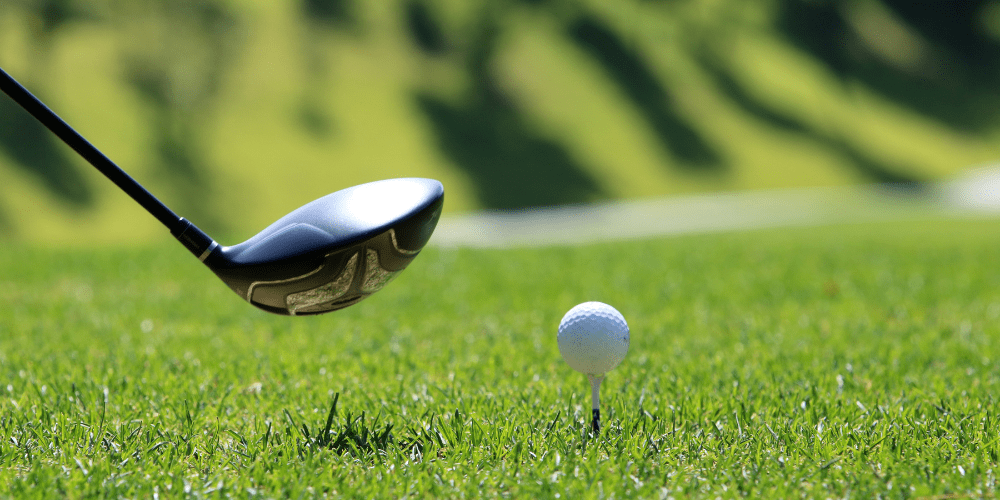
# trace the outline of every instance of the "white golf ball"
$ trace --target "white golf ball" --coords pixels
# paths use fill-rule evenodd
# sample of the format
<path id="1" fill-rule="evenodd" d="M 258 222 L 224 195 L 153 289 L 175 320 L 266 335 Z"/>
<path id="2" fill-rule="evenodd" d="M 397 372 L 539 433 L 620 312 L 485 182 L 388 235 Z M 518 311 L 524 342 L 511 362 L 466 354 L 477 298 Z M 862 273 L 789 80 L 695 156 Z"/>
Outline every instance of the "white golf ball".
<path id="1" fill-rule="evenodd" d="M 599 302 L 584 302 L 570 309 L 563 317 L 559 326 L 557 340 L 560 353 L 566 362 L 575 370 L 585 374 L 599 376 L 604 374 L 618 366 L 626 354 L 630 343 L 629 328 L 622 314 L 610 305 Z"/>

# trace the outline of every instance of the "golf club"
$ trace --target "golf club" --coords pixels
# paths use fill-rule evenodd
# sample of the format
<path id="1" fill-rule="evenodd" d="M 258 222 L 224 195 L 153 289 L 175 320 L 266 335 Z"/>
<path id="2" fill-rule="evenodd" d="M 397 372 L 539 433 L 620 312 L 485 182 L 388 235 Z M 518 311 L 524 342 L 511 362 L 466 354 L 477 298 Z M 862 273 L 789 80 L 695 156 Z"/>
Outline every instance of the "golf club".
<path id="1" fill-rule="evenodd" d="M 189 221 L 177 215 L 85 139 L 0 67 L 0 89 L 166 226 L 175 237 L 237 294 L 258 308 L 277 314 L 294 315 L 318 314 L 343 308 L 357 303 L 383 287 L 412 261 L 430 238 L 441 213 L 444 191 L 440 181 L 412 178 L 382 180 L 340 190 L 309 203 L 283 217 L 243 243 L 225 248 Z"/>

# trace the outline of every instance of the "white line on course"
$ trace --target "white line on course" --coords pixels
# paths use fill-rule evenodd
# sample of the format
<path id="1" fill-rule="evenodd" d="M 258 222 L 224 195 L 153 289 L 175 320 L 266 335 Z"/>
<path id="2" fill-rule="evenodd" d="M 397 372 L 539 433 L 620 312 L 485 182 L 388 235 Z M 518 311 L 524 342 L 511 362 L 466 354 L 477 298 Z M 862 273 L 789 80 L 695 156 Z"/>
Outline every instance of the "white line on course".
<path id="1" fill-rule="evenodd" d="M 583 243 L 635 239 L 659 236 L 783 227 L 809 226 L 839 223 L 901 220 L 931 217 L 994 217 L 1000 215 L 1000 168 L 973 170 L 955 181 L 928 185 L 918 190 L 879 186 L 850 186 L 740 192 L 552 207 L 511 211 L 494 211 L 443 217 L 430 242 L 433 246 L 495 248 L 578 244 Z"/>

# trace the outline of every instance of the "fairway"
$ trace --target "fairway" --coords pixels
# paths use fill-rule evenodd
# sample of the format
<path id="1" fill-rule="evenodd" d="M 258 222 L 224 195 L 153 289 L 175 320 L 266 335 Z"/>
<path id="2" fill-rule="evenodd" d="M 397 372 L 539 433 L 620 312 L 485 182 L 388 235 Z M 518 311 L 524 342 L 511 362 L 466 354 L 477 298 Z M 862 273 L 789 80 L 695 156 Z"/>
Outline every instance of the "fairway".
<path id="1" fill-rule="evenodd" d="M 707 497 L 994 498 L 1000 453 L 1000 325 L 999 225 L 996 220 L 940 219 L 686 236 L 594 245 L 497 250 L 428 248 L 385 290 L 344 311 L 308 318 L 271 316 L 241 301 L 181 247 L 172 242 L 129 250 L 46 250 L 14 245 L 0 247 L 0 497 L 345 497 L 664 498 Z M 602 385 L 602 435 L 589 435 L 590 395 L 586 379 L 563 362 L 555 345 L 558 320 L 574 304 L 590 300 L 607 301 L 623 313 L 631 328 L 631 349 Z"/>

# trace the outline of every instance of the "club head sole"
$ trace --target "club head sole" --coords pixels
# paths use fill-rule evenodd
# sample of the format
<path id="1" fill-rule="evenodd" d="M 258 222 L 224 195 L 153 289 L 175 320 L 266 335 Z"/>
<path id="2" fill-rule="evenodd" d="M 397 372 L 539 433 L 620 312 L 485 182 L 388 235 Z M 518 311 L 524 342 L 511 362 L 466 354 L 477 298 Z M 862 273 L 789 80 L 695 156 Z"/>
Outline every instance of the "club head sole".
<path id="1" fill-rule="evenodd" d="M 443 203 L 443 186 L 437 181 L 426 179 L 391 179 L 348 188 L 319 199 L 289 214 L 242 244 L 213 249 L 204 262 L 236 293 L 255 306 L 269 312 L 287 315 L 312 315 L 337 310 L 358 303 L 391 282 L 417 255 L 429 239 L 439 219 Z"/>

